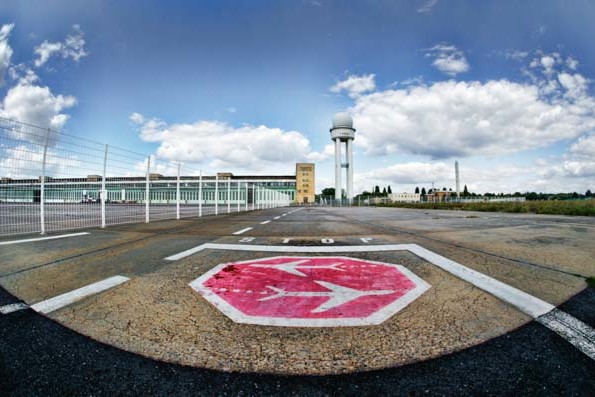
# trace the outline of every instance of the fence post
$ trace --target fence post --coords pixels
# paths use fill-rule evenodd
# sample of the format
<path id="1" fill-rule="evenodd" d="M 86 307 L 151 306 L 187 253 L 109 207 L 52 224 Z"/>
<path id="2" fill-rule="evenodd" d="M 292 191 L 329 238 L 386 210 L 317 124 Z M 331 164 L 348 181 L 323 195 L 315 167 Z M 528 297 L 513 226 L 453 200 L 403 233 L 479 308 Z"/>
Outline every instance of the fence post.
<path id="1" fill-rule="evenodd" d="M 48 128 L 46 132 L 46 137 L 43 151 L 42 164 L 42 172 L 40 186 L 40 221 L 41 235 L 45 235 L 45 192 L 46 166 L 47 150 L 49 142 L 50 129 Z"/>
<path id="2" fill-rule="evenodd" d="M 106 189 L 106 172 L 107 164 L 108 150 L 108 146 L 106 143 L 104 153 L 103 172 L 102 176 L 101 199 L 101 228 L 106 228 L 106 198 L 107 194 Z"/>
<path id="3" fill-rule="evenodd" d="M 241 182 L 237 181 L 237 198 L 236 196 L 237 202 L 237 212 L 240 212 L 240 183 Z"/>
<path id="4" fill-rule="evenodd" d="M 200 170 L 199 179 L 199 217 L 202 217 L 202 202 L 203 198 L 202 185 L 202 170 Z"/>
<path id="5" fill-rule="evenodd" d="M 180 218 L 180 171 L 181 165 L 182 164 L 178 163 L 177 174 L 176 194 L 176 219 L 179 220 Z"/>
<path id="6" fill-rule="evenodd" d="M 218 175 L 217 173 L 215 180 L 215 215 L 218 215 L 218 203 L 219 199 L 218 184 Z"/>
<path id="7" fill-rule="evenodd" d="M 149 214 L 150 210 L 149 206 L 150 196 L 149 185 L 150 187 L 150 156 L 148 156 L 147 159 L 147 166 L 146 179 L 145 200 L 145 223 L 149 223 L 150 218 Z"/>

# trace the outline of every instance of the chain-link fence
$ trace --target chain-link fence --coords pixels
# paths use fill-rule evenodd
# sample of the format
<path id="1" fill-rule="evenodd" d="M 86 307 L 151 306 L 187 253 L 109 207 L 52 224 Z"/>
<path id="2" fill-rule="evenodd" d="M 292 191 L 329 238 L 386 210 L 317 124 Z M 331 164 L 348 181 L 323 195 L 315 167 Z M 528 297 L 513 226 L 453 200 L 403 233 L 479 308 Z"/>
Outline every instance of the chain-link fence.
<path id="1" fill-rule="evenodd" d="M 295 177 L 236 177 L 227 173 L 207 175 L 178 163 L 168 162 L 105 144 L 16 121 L 0 118 L 0 236 L 29 233 L 44 233 L 52 231 L 105 226 L 127 223 L 146 222 L 154 220 L 213 215 L 290 205 L 295 195 Z"/>

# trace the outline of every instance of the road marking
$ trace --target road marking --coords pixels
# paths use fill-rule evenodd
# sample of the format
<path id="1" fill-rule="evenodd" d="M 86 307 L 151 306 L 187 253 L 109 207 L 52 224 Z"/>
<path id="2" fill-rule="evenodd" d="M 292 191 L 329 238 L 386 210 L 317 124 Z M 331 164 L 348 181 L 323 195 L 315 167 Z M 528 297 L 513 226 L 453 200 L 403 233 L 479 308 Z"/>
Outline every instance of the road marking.
<path id="1" fill-rule="evenodd" d="M 30 306 L 24 303 L 13 303 L 15 304 L 10 304 L 0 307 L 0 313 L 4 314 L 8 314 L 14 312 L 26 309 Z"/>
<path id="2" fill-rule="evenodd" d="M 271 222 L 272 221 L 269 220 L 265 221 L 259 223 L 262 225 L 267 224 Z"/>
<path id="3" fill-rule="evenodd" d="M 120 276 L 114 276 L 103 280 L 60 295 L 50 299 L 31 305 L 30 307 L 37 312 L 45 314 L 49 313 L 87 297 L 109 289 L 130 280 L 128 277 Z"/>
<path id="4" fill-rule="evenodd" d="M 81 232 L 79 233 L 74 233 L 62 235 L 44 237 L 27 239 L 0 242 L 0 245 L 6 245 L 23 243 L 47 240 L 57 239 L 71 237 L 86 235 L 91 234 L 88 232 Z"/>
<path id="5" fill-rule="evenodd" d="M 592 359 L 595 360 L 595 330 L 586 324 L 564 312 L 554 308 L 553 310 L 535 320 L 564 338 L 577 348 Z"/>
<path id="6" fill-rule="evenodd" d="M 252 227 L 248 227 L 246 228 L 233 233 L 233 235 L 240 235 L 248 231 L 253 229 Z"/>
<path id="7" fill-rule="evenodd" d="M 326 253 L 349 252 L 408 251 L 429 262 L 451 274 L 491 294 L 528 315 L 565 339 L 595 361 L 595 330 L 588 325 L 573 317 L 559 310 L 553 305 L 482 273 L 462 265 L 415 244 L 377 245 L 353 246 L 290 246 L 246 245 L 206 243 L 175 255 L 165 258 L 167 260 L 177 260 L 207 249 L 217 249 L 238 251 L 299 253 Z"/>
<path id="8" fill-rule="evenodd" d="M 277 220 L 281 218 L 281 216 L 277 216 L 273 218 L 275 219 L 273 220 Z"/>
<path id="9" fill-rule="evenodd" d="M 360 240 L 364 243 L 368 244 L 369 242 L 373 240 L 373 238 L 360 238 Z"/>

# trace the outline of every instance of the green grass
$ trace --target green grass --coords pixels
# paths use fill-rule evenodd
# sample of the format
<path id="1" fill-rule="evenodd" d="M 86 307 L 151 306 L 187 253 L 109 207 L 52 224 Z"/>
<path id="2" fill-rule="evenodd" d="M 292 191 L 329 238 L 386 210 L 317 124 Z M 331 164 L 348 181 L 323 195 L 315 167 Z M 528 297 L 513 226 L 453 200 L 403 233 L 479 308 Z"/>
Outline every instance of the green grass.
<path id="1" fill-rule="evenodd" d="M 457 210 L 491 212 L 524 213 L 562 215 L 591 216 L 595 216 L 595 200 L 591 199 L 589 200 L 559 200 L 537 201 L 515 202 L 485 202 L 463 203 L 397 203 L 385 205 L 386 206 L 404 208 L 433 209 Z"/>

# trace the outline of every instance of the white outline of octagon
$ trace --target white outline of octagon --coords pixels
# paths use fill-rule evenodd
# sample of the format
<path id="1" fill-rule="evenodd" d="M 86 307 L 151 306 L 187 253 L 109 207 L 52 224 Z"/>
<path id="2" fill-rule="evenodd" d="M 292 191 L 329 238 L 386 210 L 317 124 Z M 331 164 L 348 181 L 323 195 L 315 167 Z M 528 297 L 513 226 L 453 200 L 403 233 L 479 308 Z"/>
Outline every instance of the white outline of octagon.
<path id="1" fill-rule="evenodd" d="M 432 286 L 403 266 L 394 264 L 344 256 L 277 256 L 264 258 L 256 258 L 249 260 L 219 264 L 196 279 L 189 284 L 192 289 L 199 293 L 210 303 L 229 318 L 237 323 L 260 325 L 294 327 L 333 327 L 379 325 L 403 309 L 420 296 Z M 396 268 L 414 283 L 415 287 L 396 300 L 366 317 L 337 318 L 327 319 L 313 319 L 253 316 L 245 314 L 202 284 L 227 266 L 233 264 L 244 264 L 260 260 L 282 259 L 298 259 L 327 258 L 336 258 L 354 260 Z"/>

